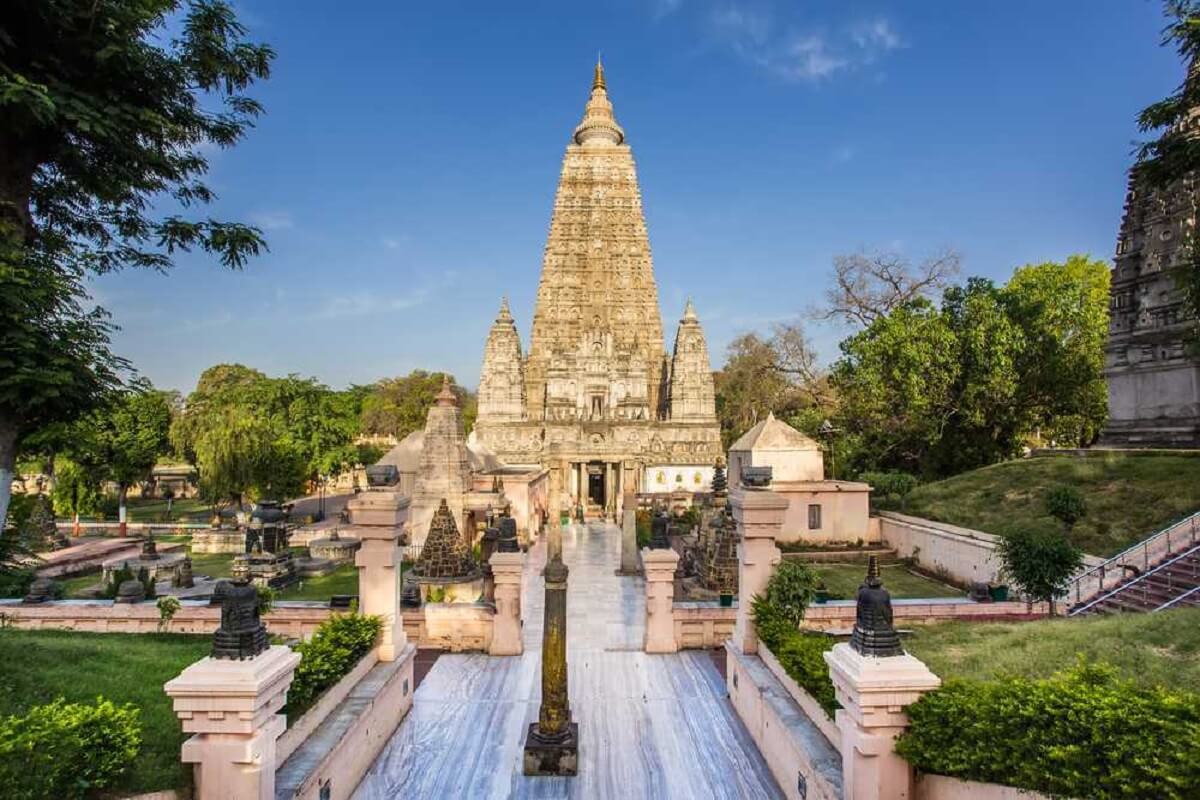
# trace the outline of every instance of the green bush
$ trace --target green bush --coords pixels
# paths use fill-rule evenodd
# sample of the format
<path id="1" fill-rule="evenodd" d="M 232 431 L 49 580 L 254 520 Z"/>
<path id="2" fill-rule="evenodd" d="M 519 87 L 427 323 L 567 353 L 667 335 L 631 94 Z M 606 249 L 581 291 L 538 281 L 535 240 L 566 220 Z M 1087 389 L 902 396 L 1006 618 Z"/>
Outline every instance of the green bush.
<path id="1" fill-rule="evenodd" d="M 652 523 L 653 513 L 648 510 L 637 510 L 635 517 L 635 522 L 636 540 L 638 548 L 642 548 L 649 547 L 652 535 Z"/>
<path id="2" fill-rule="evenodd" d="M 322 693 L 351 671 L 354 667 L 373 647 L 381 630 L 381 618 L 354 613 L 334 616 L 320 625 L 312 637 L 296 646 L 295 650 L 302 656 L 287 696 L 288 717 L 294 720 L 310 707 Z"/>
<path id="3" fill-rule="evenodd" d="M 110 785 L 125 771 L 137 756 L 142 737 L 138 710 L 131 705 L 119 707 L 101 697 L 93 704 L 67 703 L 60 698 L 52 703 L 33 707 L 26 715 L 0 718 L 0 781 L 4 797 L 10 800 L 38 800 L 51 797 L 69 800 L 90 796 Z"/>
<path id="4" fill-rule="evenodd" d="M 859 480 L 869 484 L 872 488 L 872 500 L 895 501 L 903 500 L 908 494 L 920 484 L 920 480 L 914 475 L 898 471 L 890 471 L 886 472 L 864 472 L 859 476 Z"/>
<path id="5" fill-rule="evenodd" d="M 798 626 L 819 582 L 815 573 L 805 565 L 793 560 L 783 560 L 768 583 L 765 595 L 756 596 L 752 602 L 752 612 L 758 637 L 774 654 L 787 674 L 811 695 L 831 716 L 838 707 L 833 686 L 823 654 L 833 646 L 834 640 L 824 634 L 801 632 Z"/>
<path id="6" fill-rule="evenodd" d="M 1046 496 L 1046 509 L 1049 514 L 1059 520 L 1069 530 L 1086 515 L 1086 503 L 1082 494 L 1074 486 L 1061 486 L 1054 489 Z"/>
<path id="7" fill-rule="evenodd" d="M 907 708 L 912 727 L 898 739 L 897 750 L 915 767 L 926 772 L 1017 787 L 1056 796 L 1102 800 L 1131 800 L 1151 797 L 1171 800 L 1200 797 L 1200 695 L 1158 689 L 1146 690 L 1116 678 L 1113 668 L 1083 663 L 1072 670 L 1041 681 L 1015 677 L 993 681 L 951 680 Z"/>

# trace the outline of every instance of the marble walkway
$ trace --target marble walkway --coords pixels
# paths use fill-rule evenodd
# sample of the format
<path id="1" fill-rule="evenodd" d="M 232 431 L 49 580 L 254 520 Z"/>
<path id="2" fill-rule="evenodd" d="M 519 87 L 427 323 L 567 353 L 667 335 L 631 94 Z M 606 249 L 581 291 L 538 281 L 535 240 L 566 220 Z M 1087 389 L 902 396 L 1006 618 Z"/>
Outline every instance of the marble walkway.
<path id="1" fill-rule="evenodd" d="M 563 530 L 563 554 L 570 571 L 568 590 L 568 648 L 570 701 L 581 739 L 579 776 L 572 778 L 527 778 L 522 775 L 522 746 L 528 724 L 536 719 L 540 692 L 540 651 L 542 631 L 544 545 L 535 546 L 528 558 L 523 582 L 525 655 L 499 659 L 471 653 L 441 656 L 415 693 L 413 708 L 354 793 L 355 800 L 390 800 L 394 798 L 655 798 L 776 798 L 782 796 L 758 751 L 734 713 L 721 678 L 707 653 L 699 651 L 650 656 L 640 651 L 644 626 L 644 584 L 641 578 L 618 577 L 620 535 L 617 527 L 595 524 Z"/>

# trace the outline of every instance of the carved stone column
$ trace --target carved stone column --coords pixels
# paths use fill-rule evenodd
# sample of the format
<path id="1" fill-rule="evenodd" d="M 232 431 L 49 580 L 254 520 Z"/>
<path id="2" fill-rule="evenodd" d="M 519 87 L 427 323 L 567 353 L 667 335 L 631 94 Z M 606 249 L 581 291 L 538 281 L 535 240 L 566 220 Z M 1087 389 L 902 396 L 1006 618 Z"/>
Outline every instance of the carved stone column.
<path id="1" fill-rule="evenodd" d="M 632 494 L 627 494 L 623 500 L 624 509 L 622 513 L 622 537 L 621 564 L 618 575 L 634 575 L 641 574 L 636 536 L 636 502 Z"/>
<path id="2" fill-rule="evenodd" d="M 495 656 L 522 655 L 523 643 L 521 613 L 521 596 L 523 569 L 525 557 L 523 553 L 496 552 L 490 559 L 494 582 L 494 600 L 496 609 L 493 621 L 493 633 L 489 654 Z"/>
<path id="3" fill-rule="evenodd" d="M 644 548 L 641 552 L 645 573 L 646 617 L 644 651 L 648 653 L 675 653 L 678 649 L 675 635 L 674 612 L 674 579 L 680 556 L 674 549 L 660 549 Z"/>
<path id="4" fill-rule="evenodd" d="M 747 488 L 730 493 L 730 504 L 740 540 L 738 545 L 739 583 L 738 605 L 733 641 L 742 653 L 752 654 L 758 651 L 758 639 L 751 613 L 752 598 L 763 592 L 782 555 L 774 543 L 781 531 L 785 514 L 789 504 L 787 499 L 769 490 Z"/>
<path id="5" fill-rule="evenodd" d="M 402 560 L 401 537 L 408 514 L 410 499 L 396 491 L 369 490 L 358 495 L 346 504 L 352 526 L 348 532 L 359 537 L 363 544 L 354 557 L 359 571 L 359 608 L 363 614 L 379 616 L 383 622 L 378 654 L 381 661 L 394 661 L 404 649 L 407 642 L 400 611 L 400 568 Z"/>
<path id="6" fill-rule="evenodd" d="M 568 691 L 568 676 L 566 636 L 566 600 L 568 569 L 560 558 L 553 558 L 545 567 L 545 599 L 542 659 L 542 695 L 538 721 L 530 725 L 524 747 L 523 772 L 530 776 L 574 776 L 578 770 L 578 725 L 571 721 Z"/>

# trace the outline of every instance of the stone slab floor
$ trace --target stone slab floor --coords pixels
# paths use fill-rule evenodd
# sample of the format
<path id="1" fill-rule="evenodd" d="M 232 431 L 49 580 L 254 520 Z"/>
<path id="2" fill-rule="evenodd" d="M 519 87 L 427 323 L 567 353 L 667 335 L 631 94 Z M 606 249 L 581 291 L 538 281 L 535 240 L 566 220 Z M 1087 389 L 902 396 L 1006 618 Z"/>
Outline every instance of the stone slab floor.
<path id="1" fill-rule="evenodd" d="M 579 776 L 572 778 L 527 778 L 522 775 L 522 747 L 528 725 L 536 720 L 540 695 L 540 651 L 542 634 L 544 543 L 534 548 L 527 559 L 523 591 L 526 653 L 522 657 L 494 658 L 476 654 L 447 654 L 439 658 L 414 695 L 414 706 L 357 789 L 354 800 L 379 800 L 397 798 L 656 798 L 776 798 L 782 796 L 761 757 L 730 705 L 722 679 L 707 652 L 687 651 L 674 655 L 648 655 L 640 651 L 644 627 L 644 584 L 641 578 L 618 577 L 620 529 L 594 523 L 563 530 L 563 554 L 570 571 L 568 590 L 568 648 L 570 701 L 581 739 Z"/>

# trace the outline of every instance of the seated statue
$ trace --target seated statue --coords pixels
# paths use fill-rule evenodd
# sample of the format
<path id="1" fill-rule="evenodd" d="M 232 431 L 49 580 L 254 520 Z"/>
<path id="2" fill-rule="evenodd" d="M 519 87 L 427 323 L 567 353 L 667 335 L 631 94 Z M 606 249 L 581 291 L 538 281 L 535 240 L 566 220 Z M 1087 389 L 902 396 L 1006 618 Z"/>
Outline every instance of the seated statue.
<path id="1" fill-rule="evenodd" d="M 873 555 L 869 557 L 867 577 L 859 589 L 857 596 L 856 619 L 850 642 L 851 647 L 864 656 L 884 657 L 903 655 L 904 651 L 900 643 L 899 637 L 893 626 L 893 613 L 889 592 L 882 587 L 877 557 Z"/>

